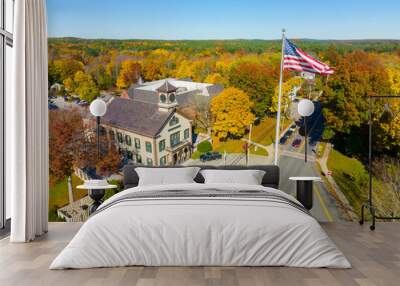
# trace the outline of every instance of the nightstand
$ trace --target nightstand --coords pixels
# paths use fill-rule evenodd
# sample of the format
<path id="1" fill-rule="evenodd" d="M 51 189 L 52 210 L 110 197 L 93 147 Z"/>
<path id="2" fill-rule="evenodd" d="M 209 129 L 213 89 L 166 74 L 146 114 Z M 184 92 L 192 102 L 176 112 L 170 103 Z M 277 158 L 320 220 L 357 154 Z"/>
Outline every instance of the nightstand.
<path id="1" fill-rule="evenodd" d="M 290 177 L 289 180 L 296 181 L 296 197 L 299 202 L 302 203 L 305 208 L 309 210 L 312 209 L 313 205 L 313 182 L 316 181 L 321 181 L 321 178 L 317 177 Z"/>

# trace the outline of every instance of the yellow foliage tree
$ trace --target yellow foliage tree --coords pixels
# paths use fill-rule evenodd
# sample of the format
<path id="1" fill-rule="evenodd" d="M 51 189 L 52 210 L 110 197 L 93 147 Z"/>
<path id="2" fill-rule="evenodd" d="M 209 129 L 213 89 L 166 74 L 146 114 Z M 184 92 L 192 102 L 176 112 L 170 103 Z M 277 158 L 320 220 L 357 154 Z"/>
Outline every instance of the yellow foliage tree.
<path id="1" fill-rule="evenodd" d="M 396 94 L 400 94 L 400 70 L 399 68 L 395 68 L 391 67 L 386 69 L 388 70 L 387 71 L 390 85 L 393 93 Z"/>
<path id="2" fill-rule="evenodd" d="M 99 90 L 95 82 L 91 76 L 81 71 L 79 71 L 75 74 L 74 79 L 74 92 L 75 92 L 79 95 L 80 99 L 90 102 L 96 98 L 99 94 Z"/>
<path id="3" fill-rule="evenodd" d="M 223 85 L 227 84 L 227 81 L 221 74 L 217 73 L 212 73 L 207 76 L 204 81 L 205 83 L 216 84 L 223 84 Z"/>
<path id="4" fill-rule="evenodd" d="M 400 147 L 400 102 L 393 100 L 390 106 L 391 113 L 387 114 L 383 113 L 382 118 L 375 120 L 379 122 L 379 126 L 381 130 L 377 129 L 377 135 L 382 144 L 380 144 L 388 149 L 395 147 Z"/>
<path id="5" fill-rule="evenodd" d="M 183 60 L 179 65 L 176 71 L 176 72 L 175 76 L 178 78 L 193 78 L 193 72 L 191 62 L 187 60 Z"/>
<path id="6" fill-rule="evenodd" d="M 231 88 L 226 89 L 217 96 L 211 99 L 211 111 L 213 115 L 213 130 L 214 136 L 220 140 L 224 140 L 229 136 L 240 137 L 244 135 L 247 127 L 255 121 L 255 116 L 250 112 L 253 104 L 250 100 L 249 96 L 244 92 L 236 88 Z"/>
<path id="7" fill-rule="evenodd" d="M 293 77 L 288 80 L 282 84 L 282 89 L 281 108 L 281 112 L 285 111 L 290 102 L 290 100 L 289 96 L 295 87 L 300 87 L 303 81 L 303 79 L 299 77 Z M 279 85 L 275 88 L 275 92 L 274 95 L 272 99 L 272 104 L 270 108 L 271 113 L 272 112 L 277 112 L 278 110 Z"/>
<path id="8" fill-rule="evenodd" d="M 137 82 L 141 74 L 141 65 L 137 62 L 133 60 L 127 60 L 123 62 L 122 63 L 121 68 L 116 84 L 119 89 L 125 89 L 129 87 L 132 84 Z"/>

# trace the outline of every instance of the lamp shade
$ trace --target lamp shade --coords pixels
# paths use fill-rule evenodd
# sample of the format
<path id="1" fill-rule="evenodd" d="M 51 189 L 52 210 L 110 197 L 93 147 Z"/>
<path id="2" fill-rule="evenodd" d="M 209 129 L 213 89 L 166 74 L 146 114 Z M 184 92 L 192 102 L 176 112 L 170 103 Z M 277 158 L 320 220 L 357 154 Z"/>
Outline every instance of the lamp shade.
<path id="1" fill-rule="evenodd" d="M 315 109 L 314 104 L 311 100 L 307 99 L 303 99 L 299 102 L 298 107 L 298 113 L 302 116 L 309 116 L 313 114 L 314 110 Z"/>
<path id="2" fill-rule="evenodd" d="M 107 108 L 106 104 L 103 100 L 99 99 L 95 99 L 90 105 L 90 110 L 91 114 L 97 117 L 99 117 L 103 116 L 106 112 Z"/>

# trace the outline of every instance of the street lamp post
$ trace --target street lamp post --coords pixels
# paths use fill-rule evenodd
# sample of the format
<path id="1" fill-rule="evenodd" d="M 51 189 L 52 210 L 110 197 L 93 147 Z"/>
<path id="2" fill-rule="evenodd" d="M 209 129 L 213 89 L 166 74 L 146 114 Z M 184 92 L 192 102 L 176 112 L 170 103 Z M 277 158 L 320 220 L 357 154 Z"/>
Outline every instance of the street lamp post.
<path id="1" fill-rule="evenodd" d="M 298 113 L 302 116 L 304 117 L 305 141 L 305 162 L 307 162 L 307 147 L 308 149 L 307 139 L 308 135 L 307 130 L 307 118 L 313 114 L 314 110 L 315 109 L 314 104 L 311 100 L 307 99 L 303 99 L 299 102 L 298 107 Z"/>
<path id="2" fill-rule="evenodd" d="M 90 105 L 90 111 L 92 115 L 96 117 L 96 127 L 97 147 L 97 158 L 99 161 L 100 157 L 100 118 L 106 113 L 107 109 L 106 103 L 103 100 L 99 99 L 95 99 Z"/>

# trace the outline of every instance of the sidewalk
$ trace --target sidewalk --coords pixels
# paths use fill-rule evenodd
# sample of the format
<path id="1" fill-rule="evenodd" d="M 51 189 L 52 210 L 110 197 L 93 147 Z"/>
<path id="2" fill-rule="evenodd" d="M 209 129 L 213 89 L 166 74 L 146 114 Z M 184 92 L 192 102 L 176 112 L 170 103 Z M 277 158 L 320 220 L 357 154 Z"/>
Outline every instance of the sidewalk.
<path id="1" fill-rule="evenodd" d="M 324 153 L 321 158 L 318 158 L 317 161 L 321 168 L 323 174 L 325 174 L 325 177 L 328 181 L 330 185 L 335 193 L 336 198 L 338 198 L 344 209 L 347 214 L 352 221 L 357 221 L 358 219 L 352 207 L 340 188 L 336 183 L 332 176 L 328 175 L 327 175 L 329 171 L 327 164 L 327 163 L 332 147 L 331 143 L 327 143 Z"/>

